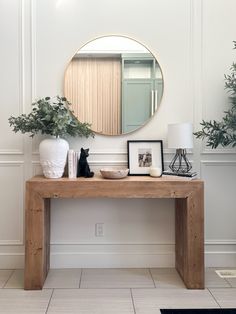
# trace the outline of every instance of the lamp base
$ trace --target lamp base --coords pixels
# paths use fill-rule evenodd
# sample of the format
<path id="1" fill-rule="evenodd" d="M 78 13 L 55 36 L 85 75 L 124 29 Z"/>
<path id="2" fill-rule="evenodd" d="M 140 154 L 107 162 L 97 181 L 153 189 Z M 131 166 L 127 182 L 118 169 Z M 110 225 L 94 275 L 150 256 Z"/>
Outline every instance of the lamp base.
<path id="1" fill-rule="evenodd" d="M 192 167 L 186 156 L 186 149 L 176 149 L 176 153 L 169 166 L 170 169 L 175 173 L 185 173 L 189 172 L 192 168 Z"/>

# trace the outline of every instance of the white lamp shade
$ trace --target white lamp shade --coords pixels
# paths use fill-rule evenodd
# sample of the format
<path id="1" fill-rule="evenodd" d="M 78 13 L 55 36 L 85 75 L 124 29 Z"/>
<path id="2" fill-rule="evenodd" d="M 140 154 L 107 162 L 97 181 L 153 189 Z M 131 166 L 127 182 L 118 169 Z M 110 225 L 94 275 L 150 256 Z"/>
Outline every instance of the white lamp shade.
<path id="1" fill-rule="evenodd" d="M 170 148 L 174 148 L 178 149 L 180 148 L 184 149 L 193 147 L 193 128 L 191 123 L 178 123 L 174 124 L 169 124 L 168 127 L 168 147 Z"/>

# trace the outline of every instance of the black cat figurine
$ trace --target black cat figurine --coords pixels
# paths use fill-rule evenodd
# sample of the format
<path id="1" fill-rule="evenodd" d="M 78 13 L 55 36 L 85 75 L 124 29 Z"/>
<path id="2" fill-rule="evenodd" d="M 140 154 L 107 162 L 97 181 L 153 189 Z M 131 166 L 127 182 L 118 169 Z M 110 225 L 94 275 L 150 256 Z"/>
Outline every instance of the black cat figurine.
<path id="1" fill-rule="evenodd" d="M 80 158 L 79 159 L 78 164 L 77 177 L 83 177 L 90 178 L 94 176 L 94 172 L 91 172 L 87 160 L 88 155 L 89 157 L 89 149 L 85 149 L 81 148 Z"/>

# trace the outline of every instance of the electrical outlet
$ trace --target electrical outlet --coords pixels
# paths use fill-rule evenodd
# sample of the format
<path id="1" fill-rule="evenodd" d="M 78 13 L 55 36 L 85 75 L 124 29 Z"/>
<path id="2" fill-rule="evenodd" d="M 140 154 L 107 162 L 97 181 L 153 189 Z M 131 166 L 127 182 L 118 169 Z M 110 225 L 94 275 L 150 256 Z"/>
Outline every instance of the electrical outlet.
<path id="1" fill-rule="evenodd" d="M 95 226 L 95 236 L 100 237 L 104 236 L 104 223 L 96 223 Z"/>

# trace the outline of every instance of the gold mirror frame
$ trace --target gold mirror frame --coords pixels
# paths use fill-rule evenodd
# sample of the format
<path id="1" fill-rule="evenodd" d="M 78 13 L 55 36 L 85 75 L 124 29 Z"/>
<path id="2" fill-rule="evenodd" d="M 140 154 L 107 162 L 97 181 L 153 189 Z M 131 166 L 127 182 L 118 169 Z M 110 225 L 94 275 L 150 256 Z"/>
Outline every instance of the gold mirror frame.
<path id="1" fill-rule="evenodd" d="M 92 123 L 92 128 L 95 133 L 103 135 L 115 136 L 124 135 L 135 131 L 147 124 L 157 111 L 161 103 L 164 91 L 164 79 L 162 70 L 158 61 L 154 54 L 144 45 L 132 38 L 121 35 L 106 35 L 91 40 L 84 44 L 73 56 L 70 60 L 66 68 L 64 76 L 64 96 L 71 102 L 74 115 L 82 122 Z M 81 51 L 86 48 L 90 44 L 100 40 L 108 39 L 111 37 L 127 40 L 140 46 L 146 53 L 140 53 L 138 54 L 132 53 L 116 54 L 122 56 L 119 81 L 115 82 L 113 78 L 119 71 L 114 53 L 110 53 L 109 58 L 109 64 L 113 62 L 111 67 L 113 72 L 116 69 L 115 75 L 111 75 L 110 64 L 107 68 L 107 63 L 108 53 L 99 55 L 99 64 L 95 64 L 95 69 L 99 68 L 99 72 L 102 79 L 107 76 L 107 81 L 111 83 L 110 90 L 104 88 L 103 79 L 98 80 L 90 86 L 90 90 L 87 90 L 89 78 L 89 74 L 94 73 L 94 60 L 98 58 L 89 53 L 82 55 Z M 142 110 L 150 111 L 148 114 L 146 111 L 146 118 L 142 121 L 140 125 L 132 125 L 133 129 L 129 129 L 129 125 L 122 115 L 127 116 L 131 114 L 124 115 L 126 103 L 123 99 L 127 99 L 129 92 L 128 85 L 130 84 L 135 92 L 131 92 L 131 106 L 132 104 L 132 95 L 141 99 L 137 94 L 143 90 L 147 96 L 146 90 L 150 90 L 150 100 L 151 104 L 144 105 Z M 131 69 L 134 66 L 141 63 L 141 66 L 150 66 L 151 62 L 153 67 L 149 69 L 151 78 L 143 78 L 144 85 L 142 85 L 142 78 L 131 78 L 124 78 L 125 64 Z M 98 90 L 107 90 L 104 99 L 111 97 L 117 98 L 119 106 L 115 109 L 110 107 L 109 100 L 104 106 L 104 100 L 100 101 L 100 107 L 97 105 L 91 109 L 91 105 L 86 105 L 92 103 L 98 103 L 97 99 L 103 98 L 99 95 L 98 97 Z M 153 84 L 154 88 L 158 81 L 161 85 L 160 94 L 158 100 L 156 90 L 147 86 Z M 91 64 L 87 65 L 86 68 L 77 67 L 79 62 L 88 63 L 84 61 L 87 58 L 92 58 Z M 93 127 L 94 123 L 91 119 L 98 121 L 106 121 L 105 126 Z M 83 73 L 85 68 L 87 77 L 83 80 L 77 73 Z M 79 99 L 83 99 L 83 106 L 79 106 Z M 78 93 L 80 98 L 76 95 L 77 101 L 74 101 L 75 97 L 73 93 Z M 111 90 L 117 91 L 116 96 L 112 95 Z M 77 63 L 76 68 L 72 63 L 75 59 Z M 83 119 L 81 113 L 78 112 L 83 107 Z M 107 114 L 106 118 L 102 117 L 102 112 Z M 120 86 L 120 95 L 117 87 L 119 82 Z M 156 77 L 156 70 L 159 71 L 159 77 Z M 77 86 L 81 86 L 79 92 L 76 90 Z M 110 118 L 112 113 L 116 112 L 112 119 Z M 76 82 L 71 79 L 75 77 L 76 72 Z M 99 89 L 99 82 L 102 84 L 101 89 Z M 97 84 L 98 86 L 96 90 L 93 88 Z M 114 57 L 115 62 L 110 61 Z M 120 116 L 116 113 L 120 110 Z M 118 125 L 120 125 L 120 128 L 117 132 Z M 101 104 L 105 107 L 101 109 Z M 136 113 L 140 111 L 134 110 Z M 124 129 L 123 125 L 127 126 Z M 72 86 L 68 88 L 71 83 Z M 141 122 L 139 120 L 137 124 Z M 126 90 L 124 88 L 125 84 Z"/>

